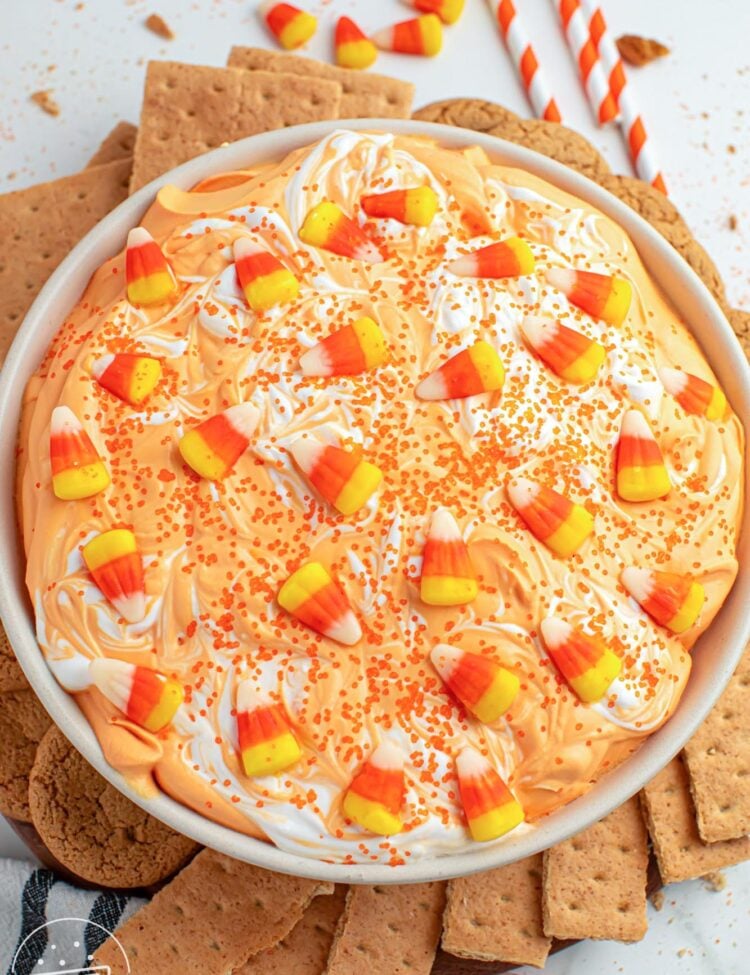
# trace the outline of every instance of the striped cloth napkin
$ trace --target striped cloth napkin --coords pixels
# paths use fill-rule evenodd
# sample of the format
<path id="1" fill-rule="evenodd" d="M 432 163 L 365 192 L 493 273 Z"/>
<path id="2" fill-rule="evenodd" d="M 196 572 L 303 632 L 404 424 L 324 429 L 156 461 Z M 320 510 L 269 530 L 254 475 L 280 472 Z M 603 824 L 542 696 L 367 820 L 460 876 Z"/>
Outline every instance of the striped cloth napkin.
<path id="1" fill-rule="evenodd" d="M 88 968 L 88 961 L 99 946 L 115 928 L 145 903 L 142 899 L 112 892 L 101 892 L 78 889 L 64 882 L 53 872 L 23 861 L 0 858 L 0 974 L 5 975 L 70 975 L 74 973 L 95 972 L 99 975 L 108 975 L 105 971 Z"/>

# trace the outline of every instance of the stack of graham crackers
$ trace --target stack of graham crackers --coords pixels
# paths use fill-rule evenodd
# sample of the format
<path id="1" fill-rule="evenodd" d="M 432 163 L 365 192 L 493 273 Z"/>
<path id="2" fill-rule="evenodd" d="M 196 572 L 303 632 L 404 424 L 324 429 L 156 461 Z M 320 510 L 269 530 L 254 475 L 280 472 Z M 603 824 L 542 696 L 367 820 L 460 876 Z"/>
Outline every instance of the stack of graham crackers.
<path id="1" fill-rule="evenodd" d="M 199 848 L 138 809 L 100 778 L 50 723 L 3 638 L 0 647 L 0 811 L 29 835 L 31 830 L 54 863 L 86 881 L 117 888 L 158 890 L 151 902 L 116 932 L 138 974 L 181 972 L 209 975 L 293 972 L 297 975 L 472 975 L 526 963 L 543 968 L 548 953 L 569 939 L 598 938 L 633 941 L 645 935 L 650 848 L 663 884 L 701 876 L 750 857 L 750 650 L 701 731 L 643 792 L 584 833 L 537 856 L 485 874 L 448 883 L 344 888 L 276 875 Z M 13 244 L 0 267 L 0 358 L 41 285 L 78 239 L 128 194 L 170 168 L 209 149 L 245 136 L 306 121 L 359 117 L 409 117 L 413 86 L 395 79 L 353 72 L 293 55 L 235 47 L 226 69 L 160 62 L 149 64 L 139 129 L 121 122 L 104 142 L 84 172 L 0 197 L 0 229 Z M 575 133 L 550 123 L 522 120 L 498 105 L 462 99 L 426 107 L 416 117 L 484 131 L 519 142 L 581 170 L 618 195 L 653 223 L 695 268 L 722 302 L 721 279 L 672 206 L 643 183 L 612 175 L 597 152 Z M 107 941 L 96 962 L 122 972 L 120 956 Z M 737 330 L 747 339 L 748 316 L 726 309 Z"/>

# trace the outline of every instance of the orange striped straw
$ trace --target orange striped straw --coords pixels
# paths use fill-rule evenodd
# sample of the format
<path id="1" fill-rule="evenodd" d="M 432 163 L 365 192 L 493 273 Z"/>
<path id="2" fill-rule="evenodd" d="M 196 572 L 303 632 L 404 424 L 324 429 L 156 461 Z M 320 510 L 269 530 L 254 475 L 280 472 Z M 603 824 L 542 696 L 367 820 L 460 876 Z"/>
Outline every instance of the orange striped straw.
<path id="1" fill-rule="evenodd" d="M 616 118 L 618 114 L 617 104 L 610 91 L 606 75 L 595 46 L 590 36 L 587 24 L 579 0 L 552 0 L 558 12 L 568 45 L 577 64 L 583 86 L 590 103 L 595 118 L 599 124 L 605 124 Z"/>
<path id="2" fill-rule="evenodd" d="M 620 114 L 620 124 L 637 175 L 667 195 L 667 189 L 654 150 L 653 143 L 648 137 L 630 85 L 618 50 L 609 32 L 601 9 L 595 0 L 581 0 L 588 22 L 589 35 L 607 73 L 610 92 L 618 107 Z"/>
<path id="3" fill-rule="evenodd" d="M 498 25 L 533 110 L 537 117 L 551 122 L 561 122 L 561 117 L 558 107 L 529 40 L 528 36 L 515 8 L 513 0 L 489 0 L 490 8 L 496 17 Z"/>

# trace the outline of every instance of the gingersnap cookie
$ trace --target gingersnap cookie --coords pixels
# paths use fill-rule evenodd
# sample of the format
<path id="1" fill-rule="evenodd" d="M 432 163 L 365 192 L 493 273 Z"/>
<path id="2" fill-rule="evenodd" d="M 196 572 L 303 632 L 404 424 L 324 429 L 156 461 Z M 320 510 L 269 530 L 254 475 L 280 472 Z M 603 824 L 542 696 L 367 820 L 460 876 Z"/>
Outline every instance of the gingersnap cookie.
<path id="1" fill-rule="evenodd" d="M 518 144 L 548 156 L 594 180 L 609 173 L 609 166 L 596 149 L 580 134 L 559 124 L 535 119 L 523 119 L 502 106 L 476 99 L 453 99 L 428 105 L 413 114 L 414 119 L 462 127 L 486 133 Z"/>
<path id="2" fill-rule="evenodd" d="M 0 694 L 12 691 L 28 689 L 29 685 L 5 633 L 0 625 Z"/>
<path id="3" fill-rule="evenodd" d="M 695 240 L 690 229 L 673 203 L 660 191 L 640 180 L 610 173 L 597 178 L 600 185 L 627 204 L 655 228 L 681 255 L 703 281 L 720 304 L 725 307 L 726 300 L 723 281 L 716 266 L 702 246 Z"/>
<path id="4" fill-rule="evenodd" d="M 18 689 L 0 694 L 0 813 L 12 819 L 24 822 L 31 820 L 28 796 L 29 777 L 39 743 L 50 725 L 51 720 L 31 689 Z"/>
<path id="5" fill-rule="evenodd" d="M 74 749 L 57 727 L 51 727 L 41 741 L 31 770 L 29 800 L 32 821 L 42 839 L 53 855 L 64 865 L 84 879 L 106 887 L 127 888 L 147 886 L 165 879 L 186 863 L 199 848 L 195 842 L 177 833 L 151 816 L 116 790 Z"/>

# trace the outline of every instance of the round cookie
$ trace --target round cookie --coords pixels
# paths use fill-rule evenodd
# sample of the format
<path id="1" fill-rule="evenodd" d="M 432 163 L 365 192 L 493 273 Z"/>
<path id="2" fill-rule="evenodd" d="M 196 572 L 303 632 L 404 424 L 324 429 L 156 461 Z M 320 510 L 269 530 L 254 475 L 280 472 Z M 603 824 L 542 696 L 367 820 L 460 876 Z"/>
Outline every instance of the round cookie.
<path id="1" fill-rule="evenodd" d="M 0 693 L 28 689 L 29 684 L 15 656 L 14 652 L 1 625 L 0 628 Z"/>
<path id="2" fill-rule="evenodd" d="M 200 847 L 193 841 L 180 835 L 138 807 L 109 784 L 71 745 L 57 727 L 51 727 L 42 740 L 31 772 L 29 799 L 33 824 L 51 853 L 65 866 L 84 879 L 106 887 L 128 888 L 149 886 L 167 878 L 182 866 Z"/>
<path id="3" fill-rule="evenodd" d="M 731 309 L 728 314 L 728 318 L 746 354 L 750 355 L 750 312 L 744 311 L 737 309 Z"/>
<path id="4" fill-rule="evenodd" d="M 493 128 L 509 120 L 515 120 L 519 118 L 511 111 L 498 104 L 478 99 L 460 98 L 433 102 L 414 112 L 412 117 L 416 120 L 431 122 L 465 128 L 480 132 L 487 132 Z"/>
<path id="5" fill-rule="evenodd" d="M 609 173 L 609 168 L 605 160 L 587 140 L 577 133 L 561 125 L 535 119 L 523 119 L 499 105 L 476 99 L 456 99 L 432 103 L 413 114 L 414 119 L 462 127 L 486 133 L 524 146 L 547 156 L 595 180 Z"/>
<path id="6" fill-rule="evenodd" d="M 627 204 L 646 220 L 677 250 L 703 281 L 720 304 L 726 303 L 724 286 L 718 270 L 708 254 L 697 241 L 677 209 L 663 194 L 643 181 L 629 177 L 609 173 L 597 178 L 600 185 Z"/>
<path id="7" fill-rule="evenodd" d="M 9 818 L 28 823 L 31 819 L 28 795 L 29 789 L 29 777 L 34 761 L 38 745 L 52 721 L 30 688 L 0 693 L 0 812 Z"/>

